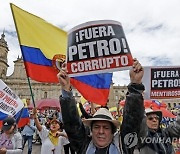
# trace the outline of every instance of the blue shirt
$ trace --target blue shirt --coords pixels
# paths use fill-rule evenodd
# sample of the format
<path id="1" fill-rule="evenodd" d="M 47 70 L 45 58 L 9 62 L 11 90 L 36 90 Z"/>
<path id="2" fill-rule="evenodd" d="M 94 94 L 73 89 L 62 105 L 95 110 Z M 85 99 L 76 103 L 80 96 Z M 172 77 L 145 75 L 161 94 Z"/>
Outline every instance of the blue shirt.
<path id="1" fill-rule="evenodd" d="M 25 125 L 25 126 L 22 132 L 22 135 L 31 136 L 33 136 L 34 132 L 36 129 L 36 127 L 34 125 L 34 119 L 30 119 L 30 125 Z"/>

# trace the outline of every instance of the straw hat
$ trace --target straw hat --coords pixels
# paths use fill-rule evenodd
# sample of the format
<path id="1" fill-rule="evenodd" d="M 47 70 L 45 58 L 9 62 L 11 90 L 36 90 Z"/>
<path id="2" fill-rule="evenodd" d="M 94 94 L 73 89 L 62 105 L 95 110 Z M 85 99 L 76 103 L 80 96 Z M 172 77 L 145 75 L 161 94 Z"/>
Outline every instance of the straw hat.
<path id="1" fill-rule="evenodd" d="M 92 118 L 86 119 L 83 121 L 84 124 L 88 126 L 91 126 L 91 122 L 94 121 L 108 121 L 112 123 L 116 128 L 120 127 L 120 122 L 117 120 L 115 120 L 109 110 L 105 108 L 100 108 L 93 116 Z"/>
<path id="2" fill-rule="evenodd" d="M 158 110 L 155 110 L 155 111 L 150 108 L 146 108 L 145 111 L 146 115 L 153 114 L 155 114 L 159 116 L 159 121 L 163 120 L 162 119 L 162 111 Z"/>

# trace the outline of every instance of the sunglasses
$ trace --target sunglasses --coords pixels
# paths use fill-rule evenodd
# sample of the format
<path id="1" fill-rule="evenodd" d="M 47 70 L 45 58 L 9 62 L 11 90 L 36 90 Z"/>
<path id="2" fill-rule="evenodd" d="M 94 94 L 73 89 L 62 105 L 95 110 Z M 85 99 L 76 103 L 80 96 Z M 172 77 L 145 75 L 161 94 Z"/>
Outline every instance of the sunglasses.
<path id="1" fill-rule="evenodd" d="M 159 116 L 151 116 L 147 117 L 149 119 L 147 120 L 151 120 L 150 121 L 154 119 L 156 120 L 159 120 Z"/>

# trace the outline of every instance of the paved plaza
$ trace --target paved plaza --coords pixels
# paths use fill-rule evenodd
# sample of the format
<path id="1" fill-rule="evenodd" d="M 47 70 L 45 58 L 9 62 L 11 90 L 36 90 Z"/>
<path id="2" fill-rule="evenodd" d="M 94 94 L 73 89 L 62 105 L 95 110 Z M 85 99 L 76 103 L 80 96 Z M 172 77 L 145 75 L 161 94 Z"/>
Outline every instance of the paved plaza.
<path id="1" fill-rule="evenodd" d="M 41 144 L 33 144 L 32 150 L 32 154 L 40 154 Z M 23 154 L 27 154 L 28 153 L 27 148 L 27 143 L 23 151 Z"/>

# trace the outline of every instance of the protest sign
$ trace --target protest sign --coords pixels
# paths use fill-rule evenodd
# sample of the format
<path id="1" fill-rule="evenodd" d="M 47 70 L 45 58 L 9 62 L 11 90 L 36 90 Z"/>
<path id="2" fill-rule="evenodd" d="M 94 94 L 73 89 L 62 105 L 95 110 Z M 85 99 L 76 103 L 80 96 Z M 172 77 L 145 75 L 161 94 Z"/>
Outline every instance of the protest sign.
<path id="1" fill-rule="evenodd" d="M 0 112 L 2 112 L 6 114 L 14 116 L 15 115 L 22 109 L 24 105 L 20 98 L 3 82 L 0 78 Z"/>
<path id="2" fill-rule="evenodd" d="M 122 27 L 120 22 L 109 20 L 101 20 L 99 21 L 93 21 L 82 24 L 75 27 L 71 29 L 68 33 L 68 39 L 67 62 L 67 68 L 69 76 L 72 77 L 76 76 L 103 73 L 108 72 L 112 72 L 120 70 L 129 69 L 133 62 L 132 56 Z"/>
<path id="3" fill-rule="evenodd" d="M 145 99 L 165 99 L 176 98 L 180 98 L 180 66 L 168 67 L 169 66 L 164 67 L 160 67 L 144 67 L 144 72 L 143 83 L 145 86 Z"/>

